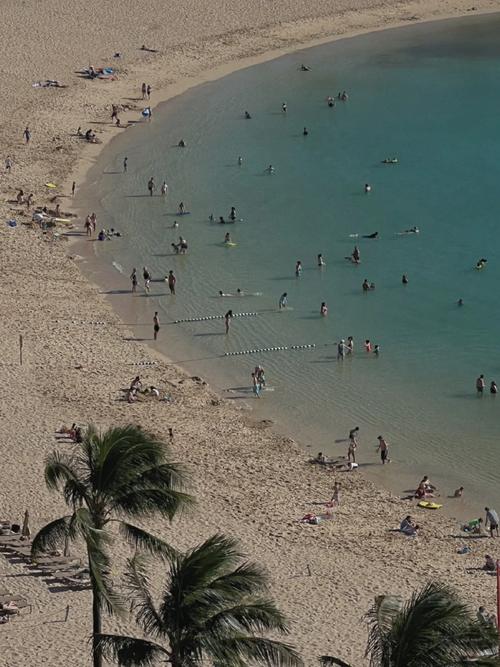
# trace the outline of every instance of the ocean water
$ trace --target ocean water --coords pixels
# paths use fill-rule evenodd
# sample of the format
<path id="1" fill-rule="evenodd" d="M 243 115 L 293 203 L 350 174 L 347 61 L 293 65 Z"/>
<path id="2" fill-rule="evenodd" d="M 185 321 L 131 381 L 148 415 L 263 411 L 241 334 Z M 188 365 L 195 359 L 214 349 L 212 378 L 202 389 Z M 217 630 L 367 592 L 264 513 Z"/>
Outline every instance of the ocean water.
<path id="1" fill-rule="evenodd" d="M 475 380 L 480 373 L 500 383 L 499 333 L 500 239 L 498 214 L 500 203 L 500 16 L 472 17 L 375 33 L 307 50 L 262 64 L 195 88 L 159 107 L 152 120 L 125 132 L 106 149 L 80 193 L 79 205 L 98 212 L 99 226 L 121 230 L 122 238 L 90 245 L 99 260 L 88 265 L 140 338 L 151 338 L 153 312 L 158 309 L 163 324 L 158 345 L 175 361 L 202 372 L 235 401 L 249 399 L 259 415 L 272 416 L 281 430 L 296 435 L 310 450 L 346 454 L 346 433 L 354 424 L 361 427 L 358 460 L 370 475 L 400 492 L 415 486 L 424 472 L 437 482 L 444 496 L 459 485 L 467 487 L 462 513 L 479 511 L 486 504 L 498 507 L 500 395 L 476 397 Z M 148 267 L 156 280 L 175 270 L 178 295 L 171 297 L 165 283 L 153 281 L 150 296 L 129 294 L 131 267 Z M 258 312 L 257 316 L 234 318 L 228 337 L 221 319 L 173 325 L 174 320 L 223 315 L 230 307 L 235 312 Z M 269 389 L 258 402 L 250 394 L 250 372 L 258 362 L 265 367 Z M 225 352 L 314 344 L 316 348 L 224 357 Z M 352 335 L 355 341 L 355 355 L 339 363 L 334 342 Z M 392 464 L 383 468 L 375 452 L 379 433 L 389 441 Z M 209 214 L 227 217 L 233 204 L 241 221 L 229 226 L 209 222 Z M 171 246 L 182 234 L 190 246 L 185 256 L 171 254 Z M 262 295 L 242 298 L 217 298 L 218 290 L 234 293 L 239 288 Z M 346 89 L 350 99 L 328 108 L 326 97 Z M 359 267 L 346 261 L 356 242 L 362 255 Z M 362 350 L 365 338 L 380 345 L 379 357 Z M 287 291 L 290 309 L 278 313 L 278 298 Z M 360 286 L 365 278 L 376 284 L 376 290 L 364 294 Z M 154 175 L 158 196 L 148 196 L 147 181 Z M 489 260 L 483 272 L 473 268 L 482 256 Z M 190 215 L 176 216 L 179 201 L 183 201 Z M 229 248 L 222 243 L 227 231 L 237 245 Z M 398 165 L 383 165 L 380 160 L 397 155 Z M 169 186 L 168 198 L 158 194 L 163 179 Z M 303 263 L 302 277 L 295 278 L 295 261 Z M 327 266 L 317 268 L 316 254 L 322 253 Z M 328 304 L 328 317 L 318 314 L 323 300 Z M 121 173 L 123 156 L 128 155 L 128 174 Z M 415 225 L 419 235 L 397 234 Z M 298 70 L 303 61 L 312 68 L 308 73 Z M 378 230 L 378 240 L 361 238 Z M 270 163 L 276 169 L 272 176 L 264 171 Z M 364 194 L 364 183 L 372 184 L 371 194 Z M 188 147 L 177 148 L 180 137 Z"/>

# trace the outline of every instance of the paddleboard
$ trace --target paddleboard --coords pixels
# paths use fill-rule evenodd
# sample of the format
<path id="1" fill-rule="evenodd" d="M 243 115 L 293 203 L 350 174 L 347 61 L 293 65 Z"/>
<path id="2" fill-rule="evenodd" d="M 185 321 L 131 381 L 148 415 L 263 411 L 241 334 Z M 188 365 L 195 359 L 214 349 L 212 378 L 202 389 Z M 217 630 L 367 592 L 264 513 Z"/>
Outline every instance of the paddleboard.
<path id="1" fill-rule="evenodd" d="M 233 242 L 223 242 L 222 246 L 223 245 L 227 247 L 234 247 L 238 245 L 237 243 Z"/>

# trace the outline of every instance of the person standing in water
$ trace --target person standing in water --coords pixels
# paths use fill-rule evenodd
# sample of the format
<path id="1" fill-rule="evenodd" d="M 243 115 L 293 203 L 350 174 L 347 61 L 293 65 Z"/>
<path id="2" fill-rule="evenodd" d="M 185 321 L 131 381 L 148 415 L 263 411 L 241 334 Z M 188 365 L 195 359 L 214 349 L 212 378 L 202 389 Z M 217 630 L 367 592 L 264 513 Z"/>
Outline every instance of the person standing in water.
<path id="1" fill-rule="evenodd" d="M 295 272 L 296 277 L 300 277 L 302 273 L 302 264 L 300 260 L 296 261 Z"/>
<path id="2" fill-rule="evenodd" d="M 352 355 L 354 351 L 354 341 L 352 336 L 348 336 L 347 343 L 347 353 L 348 355 Z"/>
<path id="3" fill-rule="evenodd" d="M 326 302 L 322 302 L 321 304 L 320 311 L 321 316 L 325 317 L 328 313 L 328 308 Z"/>
<path id="4" fill-rule="evenodd" d="M 498 389 L 496 384 L 495 381 L 491 381 L 490 388 L 490 393 L 492 394 L 496 394 L 498 393 Z"/>
<path id="5" fill-rule="evenodd" d="M 236 210 L 234 206 L 232 206 L 230 211 L 229 218 L 230 220 L 234 222 L 236 219 Z"/>
<path id="6" fill-rule="evenodd" d="M 476 388 L 478 395 L 482 395 L 485 387 L 485 382 L 483 373 L 477 378 L 476 383 Z"/>
<path id="7" fill-rule="evenodd" d="M 170 270 L 168 276 L 168 284 L 170 291 L 171 295 L 175 295 L 175 292 L 176 278 L 173 272 L 173 270 Z"/>
<path id="8" fill-rule="evenodd" d="M 337 345 L 337 360 L 339 360 L 343 361 L 344 359 L 346 348 L 344 339 L 341 339 L 339 343 Z"/>
<path id="9" fill-rule="evenodd" d="M 155 187 L 154 179 L 155 178 L 151 177 L 148 182 L 148 185 L 147 185 L 150 196 L 153 196 L 153 194 Z"/>
<path id="10" fill-rule="evenodd" d="M 402 284 L 408 284 L 408 278 L 406 274 L 403 274 L 402 279 Z"/>
<path id="11" fill-rule="evenodd" d="M 230 328 L 230 323 L 233 316 L 233 314 L 232 310 L 228 310 L 224 317 L 225 323 L 225 330 L 226 336 L 229 332 Z"/>
<path id="12" fill-rule="evenodd" d="M 279 310 L 286 308 L 288 301 L 287 292 L 286 292 L 282 294 L 279 300 Z"/>
<path id="13" fill-rule="evenodd" d="M 144 284 L 144 288 L 146 293 L 149 293 L 150 282 L 151 280 L 151 275 L 147 267 L 143 267 L 143 278 L 145 282 Z"/>
<path id="14" fill-rule="evenodd" d="M 285 101 L 283 104 L 282 102 L 282 111 L 285 115 L 287 112 L 287 105 Z"/>
<path id="15" fill-rule="evenodd" d="M 303 136 L 308 136 L 309 132 L 306 126 L 305 128 L 304 126 L 303 131 Z"/>
<path id="16" fill-rule="evenodd" d="M 317 264 L 320 268 L 325 266 L 325 263 L 322 255 L 321 253 L 317 255 Z"/>
<path id="17" fill-rule="evenodd" d="M 243 160 L 242 156 L 239 156 L 238 159 L 238 165 L 241 166 L 242 166 L 243 162 Z"/>
<path id="18" fill-rule="evenodd" d="M 160 329 L 160 323 L 159 316 L 157 311 L 155 311 L 153 319 L 154 339 L 155 340 L 157 340 L 158 333 Z"/>
<path id="19" fill-rule="evenodd" d="M 123 172 L 125 173 L 127 172 L 128 164 L 128 157 L 124 157 L 123 162 Z"/>
<path id="20" fill-rule="evenodd" d="M 168 193 L 168 186 L 165 180 L 162 184 L 161 189 L 161 194 L 162 196 L 166 196 Z"/>
<path id="21" fill-rule="evenodd" d="M 378 436 L 378 439 L 377 437 L 379 443 L 377 448 L 377 452 L 379 451 L 380 453 L 381 461 L 384 466 L 386 462 L 391 462 L 388 458 L 388 452 L 389 448 L 388 444 L 382 436 Z"/>
<path id="22" fill-rule="evenodd" d="M 130 276 L 130 278 L 132 285 L 132 293 L 135 293 L 136 291 L 137 286 L 138 282 L 137 277 L 137 272 L 135 267 L 134 267 Z"/>

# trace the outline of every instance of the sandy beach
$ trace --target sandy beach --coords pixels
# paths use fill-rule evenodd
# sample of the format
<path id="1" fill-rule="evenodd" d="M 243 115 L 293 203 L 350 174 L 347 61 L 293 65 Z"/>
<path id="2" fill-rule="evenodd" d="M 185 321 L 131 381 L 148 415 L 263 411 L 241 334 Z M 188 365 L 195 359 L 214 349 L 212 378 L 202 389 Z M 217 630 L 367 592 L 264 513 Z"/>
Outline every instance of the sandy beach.
<path id="1" fill-rule="evenodd" d="M 231 3 L 171 2 L 72 3 L 6 0 L 0 29 L 4 88 L 0 131 L 3 221 L 16 218 L 17 227 L 0 227 L 4 279 L 0 288 L 2 346 L 0 354 L 4 393 L 0 409 L 2 431 L 0 500 L 3 520 L 21 521 L 25 509 L 29 509 L 33 531 L 65 512 L 60 497 L 48 493 L 43 480 L 44 457 L 54 449 L 69 449 L 73 445 L 57 442 L 53 434 L 61 425 L 94 423 L 100 427 L 135 422 L 168 440 L 168 428 L 174 428 L 173 452 L 190 470 L 197 507 L 170 526 L 159 520 L 150 528 L 180 548 L 189 548 L 218 531 L 240 538 L 246 554 L 265 566 L 271 575 L 273 596 L 292 622 L 291 642 L 297 646 L 308 666 L 316 665 L 319 654 L 333 654 L 355 665 L 365 665 L 366 626 L 361 619 L 376 594 L 397 593 L 406 596 L 431 578 L 450 583 L 472 604 L 494 611 L 495 580 L 482 571 L 466 572 L 466 568 L 480 567 L 490 547 L 489 539 L 466 540 L 458 535 L 458 524 L 436 512 L 421 511 L 378 488 L 359 473 L 335 473 L 309 463 L 307 454 L 293 441 L 277 435 L 250 412 L 215 394 L 201 379 L 187 375 L 145 345 L 127 340 L 129 331 L 78 268 L 67 239 L 45 235 L 28 224 L 32 211 L 12 203 L 19 189 L 34 195 L 35 205 L 55 206 L 49 199 L 58 193 L 61 211 L 71 211 L 71 182 L 81 183 L 103 146 L 125 129 L 115 128 L 110 121 L 112 103 L 130 107 L 119 114 L 123 125 L 140 117 L 142 81 L 152 85 L 152 106 L 203 81 L 268 58 L 342 36 L 414 22 L 468 14 L 471 2 L 342 0 L 333 6 L 325 0 L 286 0 L 278 6 L 253 0 Z M 90 664 L 91 592 L 62 590 L 17 561 L 0 554 L 2 585 L 14 594 L 26 596 L 32 608 L 1 628 L 3 657 L 9 667 L 25 665 L 78 666 Z M 173 396 L 173 404 L 151 401 L 127 405 L 121 391 L 138 373 L 146 384 L 157 385 Z M 334 519 L 315 526 L 299 524 L 298 519 L 330 499 L 335 479 L 342 482 L 343 497 Z M 391 531 L 411 511 L 423 529 L 416 540 Z M 88 80 L 75 73 L 90 64 L 115 69 L 113 80 Z M 118 542 L 113 549 L 117 577 L 127 552 Z M 102 143 L 89 145 L 75 132 L 92 128 Z M 474 13 L 498 10 L 498 3 L 478 0 Z M 67 88 L 33 87 L 32 83 L 56 78 Z M 131 630 L 131 626 L 109 619 L 105 629 Z M 460 556 L 456 550 L 467 541 L 472 553 Z M 23 335 L 23 365 L 19 363 L 19 335 Z M 13 160 L 11 174 L 2 167 L 8 155 Z M 30 127 L 31 141 L 25 144 L 23 130 Z M 59 185 L 52 192 L 43 185 L 49 182 Z M 141 51 L 143 43 L 158 53 Z"/>

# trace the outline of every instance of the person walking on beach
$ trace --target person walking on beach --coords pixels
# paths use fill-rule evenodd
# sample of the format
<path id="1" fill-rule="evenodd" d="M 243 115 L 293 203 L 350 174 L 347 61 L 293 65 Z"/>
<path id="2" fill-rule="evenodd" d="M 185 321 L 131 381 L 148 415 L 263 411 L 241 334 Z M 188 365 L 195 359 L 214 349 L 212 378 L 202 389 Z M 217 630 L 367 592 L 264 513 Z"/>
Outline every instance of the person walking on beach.
<path id="1" fill-rule="evenodd" d="M 158 333 L 160 329 L 160 322 L 159 318 L 158 313 L 156 310 L 153 319 L 154 339 L 155 340 L 157 340 Z"/>
<path id="2" fill-rule="evenodd" d="M 153 193 L 155 188 L 154 177 L 151 177 L 148 182 L 148 185 L 147 185 L 150 196 L 153 196 Z"/>
<path id="3" fill-rule="evenodd" d="M 357 448 L 357 443 L 355 438 L 351 438 L 349 442 L 347 455 L 348 461 L 349 462 L 353 461 L 351 462 L 356 463 L 355 452 Z"/>
<path id="4" fill-rule="evenodd" d="M 482 395 L 485 387 L 485 383 L 484 376 L 482 373 L 476 380 L 476 388 L 478 395 Z"/>
<path id="5" fill-rule="evenodd" d="M 76 182 L 74 181 L 73 180 L 72 185 L 71 194 L 73 198 L 75 193 L 76 187 Z"/>
<path id="6" fill-rule="evenodd" d="M 125 173 L 127 172 L 128 162 L 128 158 L 126 155 L 123 160 L 123 172 Z"/>
<path id="7" fill-rule="evenodd" d="M 377 448 L 377 452 L 380 451 L 380 455 L 382 464 L 385 464 L 386 462 L 390 462 L 390 459 L 388 459 L 388 444 L 382 436 L 378 436 L 378 439 L 377 437 L 379 443 Z"/>
<path id="8" fill-rule="evenodd" d="M 150 284 L 151 280 L 151 275 L 147 267 L 143 267 L 143 278 L 145 282 L 144 287 L 146 293 L 149 293 Z"/>
<path id="9" fill-rule="evenodd" d="M 282 294 L 279 300 L 279 310 L 286 308 L 288 301 L 287 292 L 286 292 Z"/>
<path id="10" fill-rule="evenodd" d="M 132 293 L 135 293 L 136 291 L 137 286 L 138 282 L 137 275 L 137 271 L 135 267 L 134 267 L 130 276 L 130 278 L 132 285 Z"/>
<path id="11" fill-rule="evenodd" d="M 143 100 L 146 99 L 147 90 L 147 86 L 146 83 L 143 82 L 141 88 L 142 98 Z"/>
<path id="12" fill-rule="evenodd" d="M 11 173 L 12 163 L 13 165 L 12 160 L 9 155 L 7 157 L 5 161 L 5 168 L 7 172 L 8 173 L 10 174 Z"/>
<path id="13" fill-rule="evenodd" d="M 170 291 L 171 295 L 175 295 L 175 290 L 176 278 L 172 270 L 169 271 L 168 280 L 168 284 Z"/>
<path id="14" fill-rule="evenodd" d="M 493 534 L 496 530 L 496 536 L 499 537 L 499 519 L 498 514 L 495 510 L 485 507 L 486 516 L 485 523 L 485 527 L 489 525 L 490 531 L 490 535 L 493 539 L 494 536 Z"/>
<path id="15" fill-rule="evenodd" d="M 233 314 L 232 310 L 228 310 L 224 317 L 225 323 L 225 331 L 226 335 L 229 333 L 230 325 L 231 320 L 233 316 Z"/>
<path id="16" fill-rule="evenodd" d="M 27 144 L 30 142 L 31 136 L 31 132 L 28 126 L 27 125 L 23 133 L 23 134 L 25 141 L 26 145 Z"/>
<path id="17" fill-rule="evenodd" d="M 333 492 L 332 496 L 330 500 L 330 503 L 338 507 L 340 505 L 341 495 L 341 483 L 337 481 L 334 484 Z"/>
<path id="18" fill-rule="evenodd" d="M 146 88 L 146 95 L 148 100 L 150 99 L 152 90 L 152 87 L 149 83 Z"/>
<path id="19" fill-rule="evenodd" d="M 253 392 L 256 398 L 260 398 L 261 388 L 261 384 L 260 386 L 259 380 L 255 372 L 252 372 L 251 377 L 252 375 L 252 378 Z"/>

